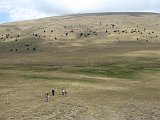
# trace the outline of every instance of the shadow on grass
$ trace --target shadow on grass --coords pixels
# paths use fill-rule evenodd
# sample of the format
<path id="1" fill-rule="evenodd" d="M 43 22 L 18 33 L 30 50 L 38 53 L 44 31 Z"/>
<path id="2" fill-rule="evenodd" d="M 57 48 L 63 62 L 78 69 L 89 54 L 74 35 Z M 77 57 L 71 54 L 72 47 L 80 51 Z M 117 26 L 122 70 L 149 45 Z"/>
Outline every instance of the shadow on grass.
<path id="1" fill-rule="evenodd" d="M 86 83 L 94 83 L 92 84 L 96 83 L 94 84 L 101 83 L 102 81 L 96 79 L 88 78 L 79 78 L 81 77 L 74 78 L 70 78 L 58 77 L 48 76 L 42 75 L 44 76 L 40 75 L 26 75 L 24 76 L 24 75 L 20 77 L 23 77 L 24 79 L 39 80 L 46 80 L 60 82 L 71 82 Z"/>

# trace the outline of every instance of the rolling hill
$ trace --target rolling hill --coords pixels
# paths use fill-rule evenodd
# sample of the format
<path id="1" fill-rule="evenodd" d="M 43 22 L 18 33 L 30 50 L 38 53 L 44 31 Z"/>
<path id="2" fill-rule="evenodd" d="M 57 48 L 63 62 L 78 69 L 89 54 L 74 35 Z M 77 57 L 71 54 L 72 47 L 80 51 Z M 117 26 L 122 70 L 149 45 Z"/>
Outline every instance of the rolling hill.
<path id="1" fill-rule="evenodd" d="M 0 119 L 4 120 L 13 119 L 29 120 L 33 119 L 42 120 L 66 119 L 71 120 L 136 120 L 142 119 L 149 120 L 160 120 L 160 43 L 160 14 L 156 13 L 134 12 L 126 13 L 118 12 L 116 13 L 102 13 L 82 14 L 70 15 L 55 17 L 50 17 L 41 19 L 0 24 L 0 111 Z M 60 94 L 62 89 L 66 90 L 68 94 L 66 98 Z M 45 102 L 45 94 L 48 91 L 50 95 L 49 102 Z M 55 97 L 51 96 L 51 89 L 55 89 Z"/>

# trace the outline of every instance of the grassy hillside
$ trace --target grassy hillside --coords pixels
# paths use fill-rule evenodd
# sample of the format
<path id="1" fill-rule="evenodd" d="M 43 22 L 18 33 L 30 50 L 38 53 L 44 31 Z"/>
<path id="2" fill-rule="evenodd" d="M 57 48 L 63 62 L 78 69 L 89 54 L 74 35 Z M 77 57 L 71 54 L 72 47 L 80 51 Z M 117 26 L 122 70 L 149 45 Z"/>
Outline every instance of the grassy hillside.
<path id="1" fill-rule="evenodd" d="M 13 119 L 18 120 L 16 119 L 28 120 L 32 119 L 43 120 L 63 119 L 76 120 L 123 120 L 140 120 L 138 119 L 156 120 L 160 119 L 160 32 L 160 15 L 153 13 L 101 13 L 97 14 L 83 14 L 58 17 L 51 17 L 37 20 L 16 22 L 12 23 L 0 24 L 0 119 L 4 120 Z M 45 93 L 49 91 L 51 96 L 51 89 L 55 89 L 56 94 L 54 97 L 50 96 L 49 102 L 45 102 Z M 68 91 L 68 97 L 61 96 L 61 90 L 62 88 Z"/>

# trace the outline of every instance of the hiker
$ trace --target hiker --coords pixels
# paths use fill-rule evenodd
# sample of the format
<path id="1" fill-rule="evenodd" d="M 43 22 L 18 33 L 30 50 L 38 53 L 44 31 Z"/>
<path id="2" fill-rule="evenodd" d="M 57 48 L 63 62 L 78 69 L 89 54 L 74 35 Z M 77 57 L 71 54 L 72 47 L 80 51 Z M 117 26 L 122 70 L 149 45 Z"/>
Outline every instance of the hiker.
<path id="1" fill-rule="evenodd" d="M 67 98 L 67 91 L 65 91 L 64 94 Z"/>
<path id="2" fill-rule="evenodd" d="M 62 90 L 62 94 L 63 96 L 67 96 L 67 90 L 66 92 L 63 88 Z"/>
<path id="3" fill-rule="evenodd" d="M 54 97 L 55 92 L 56 91 L 52 90 L 52 94 Z"/>
<path id="4" fill-rule="evenodd" d="M 44 94 L 46 95 L 46 100 L 48 103 L 49 99 L 49 93 Z"/>
<path id="5" fill-rule="evenodd" d="M 62 90 L 62 94 L 64 97 L 65 92 L 63 88 Z"/>

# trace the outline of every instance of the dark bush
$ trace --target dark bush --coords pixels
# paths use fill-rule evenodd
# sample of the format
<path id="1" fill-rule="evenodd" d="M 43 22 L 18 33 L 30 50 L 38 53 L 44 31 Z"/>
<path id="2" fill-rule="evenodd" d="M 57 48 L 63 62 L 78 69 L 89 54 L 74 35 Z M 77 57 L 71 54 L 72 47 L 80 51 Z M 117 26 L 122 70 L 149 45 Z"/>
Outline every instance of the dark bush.
<path id="1" fill-rule="evenodd" d="M 80 37 L 83 36 L 83 33 L 80 33 Z"/>

